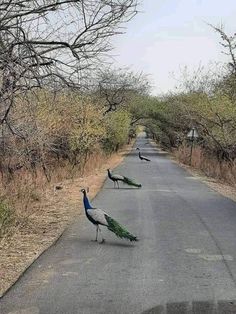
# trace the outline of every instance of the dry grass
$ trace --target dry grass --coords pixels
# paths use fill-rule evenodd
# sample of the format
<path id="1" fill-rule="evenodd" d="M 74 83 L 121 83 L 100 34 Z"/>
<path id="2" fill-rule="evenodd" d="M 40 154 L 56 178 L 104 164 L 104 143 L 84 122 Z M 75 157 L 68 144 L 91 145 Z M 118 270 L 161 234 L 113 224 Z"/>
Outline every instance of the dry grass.
<path id="1" fill-rule="evenodd" d="M 9 192 L 12 196 L 11 204 L 15 206 L 14 223 L 8 226 L 8 231 L 1 240 L 0 245 L 0 295 L 4 293 L 18 278 L 23 271 L 48 247 L 54 242 L 73 218 L 77 217 L 81 214 L 82 202 L 81 196 L 79 192 L 82 187 L 90 187 L 90 197 L 93 198 L 101 187 L 106 177 L 106 169 L 115 167 L 121 162 L 125 155 L 131 148 L 131 144 L 118 153 L 112 155 L 108 158 L 101 153 L 97 153 L 90 157 L 85 166 L 85 171 L 86 175 L 81 176 L 76 169 L 68 169 L 68 166 L 54 171 L 52 184 L 48 185 L 43 175 L 38 175 L 37 180 L 37 186 L 26 176 L 19 176 L 16 181 L 9 186 Z M 54 189 L 58 184 L 63 188 L 59 190 Z"/>
<path id="2" fill-rule="evenodd" d="M 236 185 L 236 161 L 231 163 L 224 161 L 220 162 L 215 158 L 207 156 L 200 147 L 193 148 L 191 163 L 191 167 L 201 170 L 205 176 L 211 177 L 216 179 L 223 183 L 226 183 L 230 185 Z M 190 148 L 182 145 L 179 149 L 174 151 L 174 155 L 181 163 L 189 165 L 190 157 L 189 159 L 190 152 Z"/>
<path id="3" fill-rule="evenodd" d="M 191 166 L 189 164 L 189 154 L 190 150 L 189 147 L 183 146 L 174 152 L 174 156 L 178 161 L 182 167 L 183 167 L 193 175 L 198 177 L 205 183 L 213 189 L 225 196 L 235 201 L 236 201 L 236 163 L 230 164 L 226 162 L 219 163 L 216 159 L 211 159 L 203 154 L 202 150 L 199 148 L 194 148 L 193 150 Z"/>

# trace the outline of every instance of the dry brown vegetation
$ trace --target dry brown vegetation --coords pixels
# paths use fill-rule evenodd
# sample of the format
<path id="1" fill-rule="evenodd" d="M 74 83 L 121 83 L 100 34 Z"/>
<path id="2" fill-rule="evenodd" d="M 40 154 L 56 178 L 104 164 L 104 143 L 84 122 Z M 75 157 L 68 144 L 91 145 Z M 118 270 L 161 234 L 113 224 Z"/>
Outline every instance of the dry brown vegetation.
<path id="1" fill-rule="evenodd" d="M 200 67 L 190 75 L 185 67 L 180 85 L 175 92 L 159 97 L 139 97 L 131 108 L 133 121 L 139 121 L 145 125 L 149 135 L 153 139 L 166 149 L 173 150 L 181 162 L 189 164 L 189 159 L 191 143 L 191 139 L 187 139 L 187 135 L 193 127 L 197 130 L 199 137 L 193 141 L 195 146 L 192 158 L 192 165 L 197 168 L 203 171 L 205 175 L 213 177 L 235 186 L 236 180 L 236 91 L 236 59 L 235 55 L 236 47 L 236 34 L 228 35 L 224 32 L 223 28 L 213 27 L 213 30 L 217 32 L 221 39 L 220 43 L 229 59 L 225 64 L 219 64 L 215 63 L 207 68 Z"/>
<path id="2" fill-rule="evenodd" d="M 184 164 L 191 165 L 193 168 L 201 170 L 204 175 L 210 177 L 214 178 L 223 183 L 226 183 L 232 185 L 236 185 L 236 161 L 229 162 L 224 160 L 220 161 L 212 156 L 211 157 L 207 154 L 206 154 L 202 148 L 198 146 L 194 148 L 192 153 L 191 164 L 190 163 L 190 146 L 182 145 L 177 149 L 173 150 L 174 156 L 176 156 L 179 161 Z"/>
<path id="3" fill-rule="evenodd" d="M 76 217 L 82 213 L 82 199 L 79 191 L 83 187 L 89 186 L 90 190 L 90 196 L 93 198 L 101 187 L 106 177 L 106 168 L 113 168 L 119 164 L 127 152 L 132 147 L 132 143 L 118 153 L 114 153 L 110 157 L 101 152 L 97 152 L 90 156 L 85 165 L 86 174 L 84 177 L 78 170 L 72 173 L 65 167 L 56 170 L 53 175 L 50 184 L 46 183 L 44 174 L 38 177 L 37 184 L 37 188 L 32 186 L 25 176 L 20 177 L 12 183 L 10 190 L 15 196 L 14 201 L 14 219 L 8 227 L 8 233 L 1 239 L 0 254 L 0 295 L 15 282 L 21 273 L 49 246 L 55 241 L 69 223 Z M 18 184 L 22 186 L 21 196 L 15 197 L 19 190 Z M 59 185 L 62 189 L 54 189 Z"/>
<path id="4" fill-rule="evenodd" d="M 149 84 L 145 77 L 126 70 L 115 70 L 111 67 L 104 67 L 108 52 L 112 49 L 109 38 L 123 31 L 123 24 L 131 19 L 137 12 L 137 0 L 105 1 L 79 0 L 23 0 L 19 3 L 14 0 L 0 3 L 0 36 L 0 217 L 0 279 L 2 283 L 1 292 L 5 289 L 34 258 L 59 235 L 65 226 L 78 212 L 79 195 L 78 189 L 88 184 L 93 194 L 104 180 L 104 166 L 108 161 L 108 157 L 119 149 L 134 137 L 137 123 L 144 125 L 150 136 L 166 148 L 175 150 L 176 156 L 184 163 L 189 163 L 189 143 L 186 143 L 186 135 L 191 127 L 195 126 L 200 134 L 192 155 L 192 166 L 200 169 L 207 175 L 232 184 L 236 183 L 236 94 L 236 59 L 234 54 L 236 47 L 236 35 L 227 36 L 222 29 L 214 28 L 221 37 L 222 45 L 231 59 L 217 74 L 210 71 L 205 75 L 198 71 L 190 78 L 185 76 L 182 88 L 177 93 L 161 97 L 148 96 Z M 57 190 L 54 186 L 63 187 Z"/>
<path id="5" fill-rule="evenodd" d="M 0 2 L 0 190 L 0 271 L 1 293 L 34 258 L 60 234 L 67 223 L 78 213 L 79 196 L 78 189 L 88 184 L 93 195 L 104 180 L 104 165 L 111 162 L 110 167 L 114 166 L 120 159 L 111 155 L 125 145 L 135 134 L 135 128 L 131 127 L 131 116 L 126 107 L 134 95 L 146 93 L 148 84 L 142 77 L 127 70 L 119 70 L 111 69 L 108 62 L 109 52 L 112 48 L 111 37 L 124 32 L 124 24 L 137 14 L 137 0 L 105 1 L 79 0 L 26 0 L 18 1 L 13 0 Z"/>

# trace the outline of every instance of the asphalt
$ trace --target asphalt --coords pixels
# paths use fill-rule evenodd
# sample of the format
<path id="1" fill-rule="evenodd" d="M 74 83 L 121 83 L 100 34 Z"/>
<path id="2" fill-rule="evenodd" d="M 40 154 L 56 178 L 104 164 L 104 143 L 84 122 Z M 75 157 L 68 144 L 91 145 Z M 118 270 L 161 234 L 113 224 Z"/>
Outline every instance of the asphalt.
<path id="1" fill-rule="evenodd" d="M 93 201 L 93 205 L 103 209 L 139 238 L 139 242 L 132 243 L 116 238 L 114 234 L 103 228 L 103 235 L 107 239 L 103 245 L 91 241 L 95 236 L 95 228 L 84 216 L 77 219 L 66 231 L 60 239 L 35 262 L 5 296 L 0 301 L 0 314 L 96 314 L 105 313 L 118 314 L 146 313 L 167 314 L 180 313 L 209 314 L 213 313 L 224 314 L 236 313 L 236 203 L 218 194 L 176 164 L 163 152 L 152 146 L 147 139 L 139 137 L 133 149 L 118 168 L 116 172 L 133 178 L 144 186 L 140 189 L 123 186 L 119 189 L 113 189 L 113 183 L 107 180 L 103 188 Z M 135 147 L 140 147 L 143 154 L 151 159 L 151 162 L 140 162 Z"/>

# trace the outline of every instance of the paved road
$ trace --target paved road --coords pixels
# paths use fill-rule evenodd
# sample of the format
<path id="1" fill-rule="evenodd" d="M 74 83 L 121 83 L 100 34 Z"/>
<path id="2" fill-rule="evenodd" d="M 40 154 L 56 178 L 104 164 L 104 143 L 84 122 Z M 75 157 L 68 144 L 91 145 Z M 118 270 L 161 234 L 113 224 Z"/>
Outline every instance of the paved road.
<path id="1" fill-rule="evenodd" d="M 94 200 L 92 204 L 104 209 L 140 238 L 139 242 L 134 244 L 118 239 L 108 231 L 104 232 L 107 243 L 100 245 L 90 241 L 95 235 L 94 227 L 84 217 L 79 219 L 68 229 L 55 245 L 39 258 L 11 290 L 0 300 L 0 314 L 89 314 L 112 313 L 110 314 L 154 313 L 158 314 L 211 313 L 225 314 L 236 313 L 236 250 L 236 203 L 219 195 L 167 158 L 167 156 L 154 148 L 143 138 L 138 138 L 133 150 L 121 165 L 117 168 L 117 172 L 135 178 L 143 184 L 142 189 L 131 189 L 127 187 L 115 190 L 112 183 L 107 181 L 102 190 Z M 137 157 L 136 146 L 140 147 L 143 153 L 151 159 L 150 163 L 141 162 Z"/>

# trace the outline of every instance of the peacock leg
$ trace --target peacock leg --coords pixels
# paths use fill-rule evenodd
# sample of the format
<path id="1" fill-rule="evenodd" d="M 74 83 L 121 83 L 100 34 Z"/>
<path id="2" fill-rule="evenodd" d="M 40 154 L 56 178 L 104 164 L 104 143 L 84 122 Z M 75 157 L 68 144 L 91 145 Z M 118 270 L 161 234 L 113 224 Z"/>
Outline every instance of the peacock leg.
<path id="1" fill-rule="evenodd" d="M 97 241 L 98 237 L 98 228 L 99 228 L 97 224 L 96 231 L 96 236 L 95 240 L 90 240 L 93 242 L 97 242 L 98 240 Z"/>
<path id="2" fill-rule="evenodd" d="M 97 224 L 96 233 L 96 240 L 94 241 L 97 241 L 98 237 L 98 232 L 99 226 Z"/>
<path id="3" fill-rule="evenodd" d="M 98 229 L 100 232 L 102 240 L 101 240 L 100 244 L 103 244 L 105 241 L 105 239 L 103 238 L 101 230 L 99 226 L 98 225 Z"/>
<path id="4" fill-rule="evenodd" d="M 117 180 L 118 190 L 119 188 L 119 184 Z"/>

